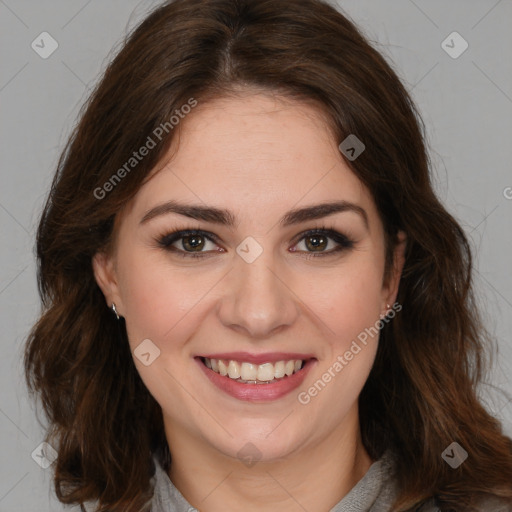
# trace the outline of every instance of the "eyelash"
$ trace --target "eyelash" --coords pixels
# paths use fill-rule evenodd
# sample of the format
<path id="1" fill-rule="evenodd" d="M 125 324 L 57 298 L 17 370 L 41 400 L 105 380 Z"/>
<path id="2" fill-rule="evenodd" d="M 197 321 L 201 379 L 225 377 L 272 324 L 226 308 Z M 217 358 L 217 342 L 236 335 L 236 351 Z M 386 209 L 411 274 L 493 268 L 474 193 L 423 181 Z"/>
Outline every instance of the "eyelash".
<path id="1" fill-rule="evenodd" d="M 175 253 L 184 258 L 203 258 L 208 257 L 209 251 L 194 252 L 181 250 L 172 246 L 173 243 L 187 236 L 196 235 L 201 236 L 214 243 L 219 245 L 220 239 L 212 233 L 204 231 L 200 229 L 192 229 L 190 230 L 177 230 L 166 234 L 160 237 L 156 240 L 159 246 L 164 249 Z M 333 229 L 324 227 L 309 230 L 302 233 L 298 236 L 294 245 L 295 246 L 305 238 L 317 235 L 324 236 L 332 240 L 338 244 L 336 248 L 328 251 L 319 251 L 321 252 L 308 251 L 304 254 L 304 258 L 309 259 L 319 257 L 326 257 L 335 255 L 341 251 L 353 248 L 354 242 L 345 235 Z"/>

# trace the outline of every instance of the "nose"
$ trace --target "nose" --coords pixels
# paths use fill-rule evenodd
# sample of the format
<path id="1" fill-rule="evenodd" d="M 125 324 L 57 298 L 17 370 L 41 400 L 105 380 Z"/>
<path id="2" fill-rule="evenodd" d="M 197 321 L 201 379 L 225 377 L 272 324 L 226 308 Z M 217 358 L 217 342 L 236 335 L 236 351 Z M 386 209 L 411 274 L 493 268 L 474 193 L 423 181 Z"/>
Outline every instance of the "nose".
<path id="1" fill-rule="evenodd" d="M 225 291 L 218 309 L 218 315 L 223 325 L 253 338 L 258 339 L 266 338 L 288 328 L 294 324 L 299 314 L 299 304 L 292 290 L 292 285 L 282 271 L 278 271 L 272 261 L 271 256 L 267 256 L 265 251 L 261 256 L 250 264 L 236 256 L 233 270 L 228 273 L 226 282 Z"/>

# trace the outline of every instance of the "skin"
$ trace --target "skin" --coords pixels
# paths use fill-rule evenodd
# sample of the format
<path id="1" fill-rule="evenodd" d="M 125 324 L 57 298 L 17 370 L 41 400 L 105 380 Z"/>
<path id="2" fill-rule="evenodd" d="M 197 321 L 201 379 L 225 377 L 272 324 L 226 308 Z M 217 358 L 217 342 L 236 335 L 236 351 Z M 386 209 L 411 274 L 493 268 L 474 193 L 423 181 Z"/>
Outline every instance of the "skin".
<path id="1" fill-rule="evenodd" d="M 198 105 L 180 124 L 180 145 L 171 147 L 168 157 L 116 219 L 114 245 L 109 253 L 98 253 L 93 260 L 94 273 L 109 306 L 114 302 L 125 321 L 132 351 L 146 338 L 160 349 L 160 355 L 147 367 L 134 357 L 135 364 L 149 391 L 162 407 L 166 434 L 173 459 L 169 477 L 193 507 L 208 512 L 225 511 L 227 502 L 249 512 L 273 511 L 330 510 L 357 482 L 373 463 L 360 439 L 357 399 L 373 364 L 378 341 L 376 336 L 306 405 L 299 403 L 296 395 L 312 386 L 350 346 L 358 334 L 374 324 L 395 300 L 404 259 L 405 237 L 396 249 L 393 276 L 383 284 L 385 253 L 383 226 L 371 195 L 345 162 L 319 110 L 311 105 L 249 90 L 245 93 Z M 211 384 L 194 359 L 199 353 L 245 351 L 255 354 L 280 351 L 313 354 L 317 360 L 300 388 L 273 402 L 255 403 L 234 399 Z M 195 220 L 173 213 L 159 215 L 141 225 L 141 220 L 150 209 L 169 200 L 228 209 L 237 220 L 232 228 L 201 220 Z M 222 242 L 205 242 L 206 258 L 184 258 L 159 246 L 157 240 L 170 231 L 196 228 L 216 234 Z M 368 229 L 359 213 L 348 211 L 282 228 L 278 220 L 291 209 L 342 199 L 361 206 L 367 213 Z M 354 240 L 354 246 L 327 256 L 306 258 L 314 251 L 300 235 L 306 230 L 325 227 L 336 230 Z M 238 245 L 250 235 L 263 247 L 263 253 L 250 265 L 235 252 Z M 236 454 L 250 442 L 258 449 L 255 464 L 248 468 Z M 325 253 L 338 245 L 330 238 Z M 173 245 L 184 250 L 180 240 Z"/>

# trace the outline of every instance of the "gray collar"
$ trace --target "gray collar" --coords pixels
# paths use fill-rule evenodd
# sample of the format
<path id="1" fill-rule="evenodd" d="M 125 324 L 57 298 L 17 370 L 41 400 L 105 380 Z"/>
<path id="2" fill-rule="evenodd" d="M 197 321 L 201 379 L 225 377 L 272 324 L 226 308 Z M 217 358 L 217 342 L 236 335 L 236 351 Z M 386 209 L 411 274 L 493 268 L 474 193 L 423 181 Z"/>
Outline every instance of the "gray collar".
<path id="1" fill-rule="evenodd" d="M 394 464 L 392 454 L 388 450 L 382 458 L 372 464 L 364 476 L 351 490 L 330 512 L 383 512 L 389 510 L 396 494 L 393 471 Z M 154 493 L 150 512 L 196 512 L 196 509 L 191 506 L 173 484 L 155 456 L 153 456 L 156 468 L 154 479 Z M 438 509 L 428 506 L 420 509 L 425 512 Z"/>

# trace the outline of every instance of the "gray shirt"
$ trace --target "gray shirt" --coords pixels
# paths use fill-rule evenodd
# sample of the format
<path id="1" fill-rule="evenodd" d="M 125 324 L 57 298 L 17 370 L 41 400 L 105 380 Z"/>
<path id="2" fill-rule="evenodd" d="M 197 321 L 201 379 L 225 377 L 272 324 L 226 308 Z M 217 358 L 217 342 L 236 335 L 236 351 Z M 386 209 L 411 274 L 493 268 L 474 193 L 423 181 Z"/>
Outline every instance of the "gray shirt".
<path id="1" fill-rule="evenodd" d="M 363 477 L 339 503 L 332 508 L 330 512 L 387 512 L 390 508 L 396 494 L 396 488 L 393 478 L 393 460 L 391 455 L 388 451 L 382 458 L 374 462 Z M 171 481 L 155 457 L 156 473 L 154 477 L 154 493 L 150 512 L 197 512 L 197 510 L 188 503 Z M 439 508 L 431 501 L 420 508 L 417 512 L 439 512 Z"/>
<path id="2" fill-rule="evenodd" d="M 389 512 L 397 491 L 394 476 L 394 462 L 392 453 L 387 451 L 382 458 L 372 464 L 366 473 L 344 498 L 333 507 L 329 512 Z M 154 454 L 153 458 L 156 468 L 155 475 L 150 479 L 153 487 L 153 495 L 144 508 L 146 512 L 202 512 L 191 506 L 173 484 Z M 482 512 L 512 512 L 512 507 L 505 505 L 496 499 L 491 499 L 479 504 L 478 510 Z M 432 499 L 418 508 L 413 512 L 441 512 Z M 84 509 L 88 512 L 96 511 L 97 507 L 94 503 L 88 503 Z"/>

